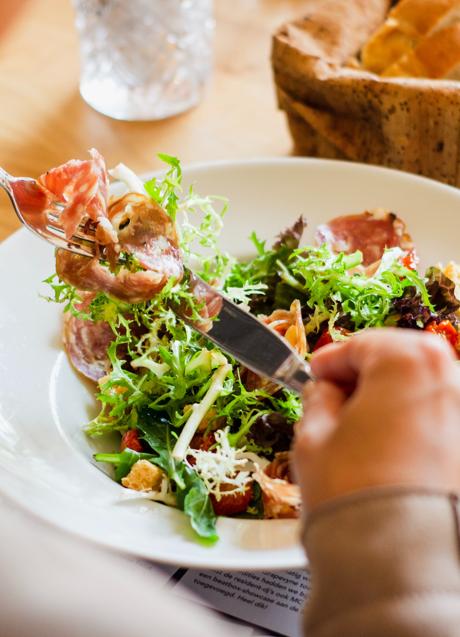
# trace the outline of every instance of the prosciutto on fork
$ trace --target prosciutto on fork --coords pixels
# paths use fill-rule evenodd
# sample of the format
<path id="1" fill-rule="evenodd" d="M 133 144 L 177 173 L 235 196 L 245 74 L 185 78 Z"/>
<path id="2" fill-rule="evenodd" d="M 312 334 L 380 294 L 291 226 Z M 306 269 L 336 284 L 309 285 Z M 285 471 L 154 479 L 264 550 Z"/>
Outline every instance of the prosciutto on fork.
<path id="1" fill-rule="evenodd" d="M 57 221 L 69 240 L 81 224 L 87 223 L 93 228 L 96 248 L 94 258 L 86 257 L 61 249 L 56 250 L 56 271 L 60 278 L 80 290 L 90 292 L 104 292 L 129 303 L 136 303 L 149 300 L 159 292 L 171 278 L 180 281 L 183 275 L 183 269 L 175 226 L 172 220 L 162 208 L 146 194 L 130 192 L 121 197 L 110 200 L 108 175 L 104 160 L 97 150 L 91 148 L 89 160 L 72 160 L 41 175 L 37 181 L 35 223 L 38 228 L 43 221 L 38 211 L 43 201 L 57 203 L 62 207 Z"/>

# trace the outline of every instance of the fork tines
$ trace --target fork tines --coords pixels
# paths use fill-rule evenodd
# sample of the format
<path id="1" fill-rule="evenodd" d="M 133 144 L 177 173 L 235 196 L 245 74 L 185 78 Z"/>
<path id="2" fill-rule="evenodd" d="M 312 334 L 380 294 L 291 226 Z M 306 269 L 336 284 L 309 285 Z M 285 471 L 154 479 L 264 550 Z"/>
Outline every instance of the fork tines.
<path id="1" fill-rule="evenodd" d="M 71 250 L 85 256 L 95 256 L 96 248 L 94 223 L 88 220 L 79 225 L 77 230 L 72 236 L 71 240 L 67 239 L 64 229 L 59 224 L 59 215 L 48 213 L 49 222 L 47 225 L 47 231 L 55 237 L 60 247 Z"/>

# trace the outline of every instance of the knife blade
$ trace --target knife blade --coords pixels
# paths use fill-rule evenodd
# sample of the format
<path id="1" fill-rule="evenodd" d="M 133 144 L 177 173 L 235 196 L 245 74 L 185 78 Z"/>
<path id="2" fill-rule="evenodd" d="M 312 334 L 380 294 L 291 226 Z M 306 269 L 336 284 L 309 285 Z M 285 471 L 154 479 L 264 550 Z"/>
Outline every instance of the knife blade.
<path id="1" fill-rule="evenodd" d="M 199 304 L 200 319 L 191 318 L 190 311 L 183 307 L 176 309 L 177 313 L 192 327 L 248 368 L 257 374 L 267 378 L 295 392 L 301 393 L 306 383 L 313 378 L 309 364 L 299 356 L 289 343 L 255 317 L 234 303 L 189 270 L 185 270 L 189 280 L 189 287 Z"/>

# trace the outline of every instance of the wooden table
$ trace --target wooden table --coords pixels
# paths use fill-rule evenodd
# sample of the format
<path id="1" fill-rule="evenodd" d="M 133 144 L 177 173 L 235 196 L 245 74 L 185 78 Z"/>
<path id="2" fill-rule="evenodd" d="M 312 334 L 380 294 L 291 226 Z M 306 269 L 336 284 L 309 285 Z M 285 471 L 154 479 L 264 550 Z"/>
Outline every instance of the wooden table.
<path id="1" fill-rule="evenodd" d="M 49 168 L 72 158 L 84 158 L 88 148 L 94 146 L 104 155 L 109 166 L 122 161 L 138 172 L 157 167 L 156 152 L 166 152 L 178 156 L 185 162 L 230 158 L 284 155 L 290 153 L 291 145 L 283 115 L 277 111 L 269 61 L 272 32 L 279 24 L 302 13 L 302 0 L 216 0 L 215 71 L 203 101 L 197 108 L 177 117 L 157 122 L 118 122 L 95 112 L 80 97 L 78 87 L 79 70 L 78 46 L 70 0 L 1 0 L 0 25 L 0 164 L 14 175 L 37 176 Z M 0 240 L 4 239 L 20 225 L 3 193 L 0 197 Z"/>

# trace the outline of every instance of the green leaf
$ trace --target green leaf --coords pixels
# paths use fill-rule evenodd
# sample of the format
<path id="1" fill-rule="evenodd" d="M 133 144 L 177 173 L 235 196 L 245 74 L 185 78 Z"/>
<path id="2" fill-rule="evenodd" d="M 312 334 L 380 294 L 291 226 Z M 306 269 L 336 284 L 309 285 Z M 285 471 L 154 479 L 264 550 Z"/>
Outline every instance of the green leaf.
<path id="1" fill-rule="evenodd" d="M 78 307 L 82 302 L 82 300 L 77 289 L 61 280 L 58 275 L 55 273 L 42 281 L 49 285 L 52 291 L 52 295 L 48 296 L 41 295 L 41 297 L 48 302 L 52 302 L 62 304 L 64 312 L 69 312 L 74 316 L 82 320 L 87 320 L 91 318 L 87 311 L 83 311 Z"/>
<path id="2" fill-rule="evenodd" d="M 158 464 L 152 454 L 140 453 L 126 447 L 121 453 L 98 453 L 93 456 L 96 461 L 99 462 L 107 463 L 116 465 L 115 474 L 115 480 L 121 483 L 121 479 L 126 476 L 137 461 L 144 459 L 150 461 L 154 464 Z"/>
<path id="3" fill-rule="evenodd" d="M 198 535 L 210 541 L 216 541 L 218 538 L 216 530 L 216 517 L 205 484 L 192 468 L 185 463 L 174 459 L 172 455 L 172 444 L 170 428 L 170 424 L 165 417 L 161 416 L 149 409 L 143 409 L 139 416 L 138 428 L 142 433 L 142 438 L 152 449 L 156 454 L 153 458 L 153 462 L 162 468 L 176 487 L 177 506 L 190 518 L 191 525 Z"/>
<path id="4" fill-rule="evenodd" d="M 218 538 L 216 527 L 217 516 L 214 512 L 209 495 L 203 482 L 196 472 L 187 465 L 183 464 L 183 473 L 185 484 L 185 489 L 178 494 L 178 499 L 181 503 L 182 508 L 185 514 L 189 516 L 192 527 L 199 536 L 211 541 L 215 542 Z"/>
<path id="5" fill-rule="evenodd" d="M 163 469 L 170 479 L 174 480 L 179 487 L 183 487 L 183 480 L 180 471 L 177 471 L 177 465 L 172 456 L 173 445 L 171 440 L 170 427 L 170 423 L 167 418 L 154 411 L 147 409 L 143 409 L 139 414 L 137 427 L 142 433 L 141 437 L 151 448 L 155 453 L 155 463 Z"/>
<path id="6" fill-rule="evenodd" d="M 216 525 L 217 518 L 215 514 L 210 500 L 209 495 L 203 482 L 193 469 L 181 462 L 185 489 L 178 491 L 178 501 L 179 505 L 189 517 L 191 525 L 199 536 L 213 542 L 218 540 Z"/>
<path id="7" fill-rule="evenodd" d="M 166 173 L 161 179 L 155 177 L 144 183 L 144 187 L 148 195 L 162 207 L 163 207 L 172 219 L 176 219 L 178 204 L 180 197 L 181 190 L 182 172 L 180 161 L 175 157 L 161 153 L 157 156 L 170 167 Z"/>
<path id="8" fill-rule="evenodd" d="M 262 489 L 257 481 L 253 481 L 252 485 L 253 491 L 253 495 L 249 504 L 246 512 L 236 516 L 240 518 L 264 519 L 264 507 L 262 495 Z"/>

